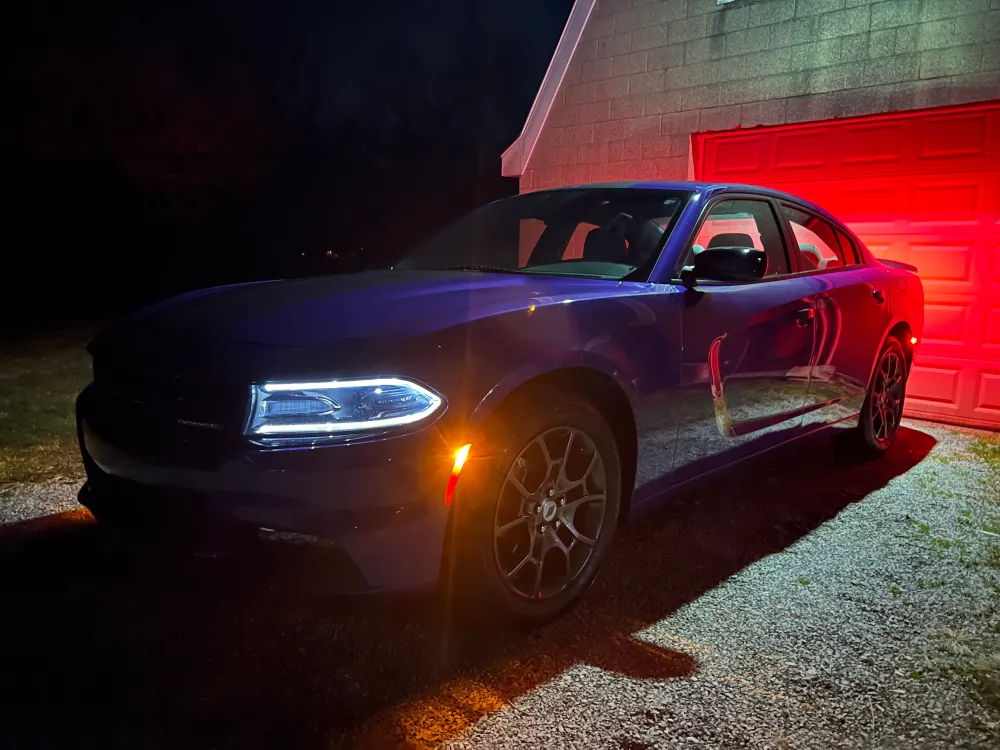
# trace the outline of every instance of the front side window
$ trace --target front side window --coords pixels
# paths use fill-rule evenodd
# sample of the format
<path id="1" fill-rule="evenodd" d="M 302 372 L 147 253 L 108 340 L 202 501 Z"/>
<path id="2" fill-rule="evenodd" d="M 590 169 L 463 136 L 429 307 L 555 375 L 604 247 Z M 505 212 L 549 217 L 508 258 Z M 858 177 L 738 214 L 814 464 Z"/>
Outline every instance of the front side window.
<path id="1" fill-rule="evenodd" d="M 796 241 L 792 250 L 796 255 L 800 270 L 806 271 L 831 269 L 853 264 L 853 257 L 849 262 L 839 243 L 835 229 L 829 222 L 814 215 L 791 206 L 782 204 L 782 211 L 789 222 Z"/>
<path id="2" fill-rule="evenodd" d="M 766 253 L 768 261 L 765 277 L 787 275 L 789 271 L 788 261 L 778 223 L 769 201 L 748 199 L 728 199 L 717 202 L 710 210 L 702 224 L 682 265 L 691 265 L 696 254 L 716 248 L 725 247 L 755 248 Z"/>
<path id="3" fill-rule="evenodd" d="M 515 273 L 548 274 L 615 279 L 635 278 L 650 271 L 673 225 L 691 194 L 685 191 L 641 190 L 623 188 L 559 190 L 531 193 L 499 201 L 479 209 L 460 219 L 427 242 L 398 264 L 397 268 L 435 270 L 479 270 Z"/>

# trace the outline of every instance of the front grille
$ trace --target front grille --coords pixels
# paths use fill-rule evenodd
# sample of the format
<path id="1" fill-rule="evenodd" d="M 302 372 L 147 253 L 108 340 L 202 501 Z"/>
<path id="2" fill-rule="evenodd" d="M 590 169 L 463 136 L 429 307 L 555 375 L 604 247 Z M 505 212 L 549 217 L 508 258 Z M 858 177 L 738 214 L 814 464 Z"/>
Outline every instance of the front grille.
<path id="1" fill-rule="evenodd" d="M 178 378 L 104 366 L 95 361 L 94 377 L 96 386 L 103 392 L 173 420 L 183 419 L 216 426 L 222 433 L 236 426 L 242 429 L 249 388 L 237 388 L 204 382 L 195 382 Z"/>
<path id="2" fill-rule="evenodd" d="M 96 433 L 111 444 L 140 455 L 145 459 L 192 467 L 209 467 L 217 465 L 231 454 L 241 440 L 250 389 L 189 380 L 112 366 L 95 360 L 93 397 L 83 415 Z"/>

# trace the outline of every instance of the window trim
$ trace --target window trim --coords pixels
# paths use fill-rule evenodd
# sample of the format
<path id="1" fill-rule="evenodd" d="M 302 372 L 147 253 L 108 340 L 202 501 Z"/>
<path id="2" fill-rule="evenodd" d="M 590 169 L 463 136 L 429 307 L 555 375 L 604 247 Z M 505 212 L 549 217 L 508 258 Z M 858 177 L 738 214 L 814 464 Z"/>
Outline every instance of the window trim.
<path id="1" fill-rule="evenodd" d="M 786 243 L 790 248 L 793 241 L 798 248 L 798 243 L 791 225 L 791 222 L 781 209 L 783 206 L 787 206 L 827 223 L 834 229 L 839 248 L 840 242 L 837 233 L 843 233 L 851 241 L 854 258 L 854 263 L 832 268 L 814 269 L 806 269 L 800 268 L 798 254 L 793 255 L 792 261 L 796 269 L 792 276 L 799 277 L 823 275 L 858 269 L 868 265 L 861 261 L 862 256 L 852 235 L 838 220 L 823 215 L 797 201 L 781 198 L 776 201 L 780 218 L 783 224 L 786 238 Z"/>
<path id="2" fill-rule="evenodd" d="M 796 275 L 789 251 L 787 231 L 778 203 L 774 197 L 769 195 L 749 192 L 727 192 L 716 195 L 704 205 L 694 227 L 685 242 L 684 248 L 675 263 L 670 283 L 677 285 L 683 284 L 679 276 L 685 267 L 684 263 L 688 254 L 710 213 L 718 203 L 730 200 L 749 200 L 765 203 L 769 206 L 776 222 L 789 273 L 764 277 L 754 281 L 734 281 L 698 280 L 698 286 L 713 287 L 739 286 L 765 283 L 787 279 Z"/>

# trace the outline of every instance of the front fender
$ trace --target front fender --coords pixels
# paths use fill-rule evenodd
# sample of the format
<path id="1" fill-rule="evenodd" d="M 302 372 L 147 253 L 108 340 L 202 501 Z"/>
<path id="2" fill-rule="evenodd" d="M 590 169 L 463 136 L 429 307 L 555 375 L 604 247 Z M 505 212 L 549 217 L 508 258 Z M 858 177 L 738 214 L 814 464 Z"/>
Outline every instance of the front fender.
<path id="1" fill-rule="evenodd" d="M 482 398 L 472 411 L 468 424 L 473 427 L 481 426 L 514 391 L 534 380 L 564 373 L 568 376 L 572 373 L 585 375 L 589 371 L 594 374 L 609 378 L 623 391 L 634 409 L 637 401 L 637 393 L 633 384 L 612 360 L 589 352 L 567 353 L 564 357 L 545 363 L 528 363 L 511 370 Z"/>
<path id="2" fill-rule="evenodd" d="M 618 388 L 635 414 L 644 400 L 675 383 L 680 370 L 670 353 L 679 350 L 680 318 L 674 295 L 651 291 L 650 287 L 633 285 L 631 294 L 539 307 L 528 323 L 522 318 L 498 320 L 463 339 L 473 343 L 465 358 L 477 364 L 473 387 L 465 391 L 482 395 L 467 401 L 466 418 L 468 426 L 481 426 L 513 392 L 534 380 L 550 377 L 564 371 L 571 377 L 592 377 L 594 382 Z"/>

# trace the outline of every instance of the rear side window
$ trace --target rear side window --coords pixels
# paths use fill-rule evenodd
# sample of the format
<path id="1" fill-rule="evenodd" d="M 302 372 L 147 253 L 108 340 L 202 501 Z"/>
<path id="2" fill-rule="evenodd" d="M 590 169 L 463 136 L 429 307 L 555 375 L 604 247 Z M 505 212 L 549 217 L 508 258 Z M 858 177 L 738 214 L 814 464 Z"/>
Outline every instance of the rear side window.
<path id="1" fill-rule="evenodd" d="M 782 204 L 781 210 L 791 226 L 795 241 L 792 251 L 798 262 L 799 269 L 803 271 L 831 269 L 855 264 L 854 258 L 844 253 L 833 225 L 819 217 L 791 206 Z"/>
<path id="2" fill-rule="evenodd" d="M 848 264 L 862 264 L 861 256 L 856 245 L 847 234 L 838 228 L 835 228 L 838 240 L 844 256 Z"/>
<path id="3" fill-rule="evenodd" d="M 765 277 L 788 275 L 789 269 L 787 257 L 776 217 L 769 202 L 763 200 L 743 199 L 721 200 L 713 206 L 704 220 L 682 265 L 691 265 L 696 254 L 719 247 L 750 247 L 765 251 L 769 259 Z"/>

